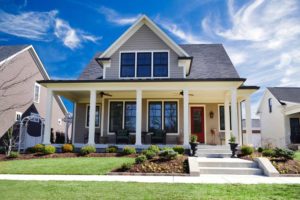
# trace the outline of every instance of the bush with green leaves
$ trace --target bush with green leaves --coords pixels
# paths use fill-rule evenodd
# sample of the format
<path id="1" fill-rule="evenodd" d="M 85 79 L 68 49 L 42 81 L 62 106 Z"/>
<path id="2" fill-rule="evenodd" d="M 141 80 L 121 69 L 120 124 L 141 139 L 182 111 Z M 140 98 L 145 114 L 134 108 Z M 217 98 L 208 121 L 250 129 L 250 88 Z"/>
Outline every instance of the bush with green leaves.
<path id="1" fill-rule="evenodd" d="M 123 149 L 122 153 L 125 155 L 135 154 L 136 152 L 136 151 L 135 147 L 125 146 Z"/>
<path id="2" fill-rule="evenodd" d="M 171 147 L 164 147 L 160 150 L 164 151 L 169 150 L 173 150 L 173 148 Z"/>
<path id="3" fill-rule="evenodd" d="M 5 147 L 0 146 L 0 154 L 5 154 Z"/>
<path id="4" fill-rule="evenodd" d="M 14 151 L 12 151 L 11 150 L 10 155 L 6 156 L 9 158 L 15 158 L 19 157 L 19 153 Z"/>
<path id="5" fill-rule="evenodd" d="M 122 171 L 126 171 L 130 169 L 132 169 L 130 168 L 134 165 L 131 163 L 123 163 L 121 166 L 120 170 Z"/>
<path id="6" fill-rule="evenodd" d="M 264 149 L 261 147 L 260 147 L 256 150 L 260 153 L 262 153 Z"/>
<path id="7" fill-rule="evenodd" d="M 54 146 L 50 145 L 46 145 L 45 147 L 44 145 L 43 154 L 45 154 L 46 155 L 55 153 L 56 152 L 56 148 Z"/>
<path id="8" fill-rule="evenodd" d="M 152 151 L 158 154 L 160 152 L 160 148 L 156 145 L 150 145 L 148 148 L 148 150 Z"/>
<path id="9" fill-rule="evenodd" d="M 179 154 L 183 154 L 185 150 L 183 146 L 176 145 L 178 146 L 174 146 L 173 149 L 173 150 Z"/>
<path id="10" fill-rule="evenodd" d="M 159 157 L 166 160 L 172 160 L 177 158 L 178 154 L 179 153 L 175 152 L 172 148 L 172 150 L 164 150 L 159 153 Z"/>
<path id="11" fill-rule="evenodd" d="M 33 149 L 33 153 L 43 153 L 44 149 L 44 145 L 42 144 L 37 144 L 31 148 L 33 148 L 32 151 Z"/>
<path id="12" fill-rule="evenodd" d="M 64 144 L 62 147 L 62 152 L 65 153 L 69 153 L 74 151 L 74 146 L 71 144 Z"/>
<path id="13" fill-rule="evenodd" d="M 148 158 L 144 155 L 139 155 L 139 156 L 135 158 L 135 163 L 138 164 L 144 163 L 147 159 Z"/>
<path id="14" fill-rule="evenodd" d="M 96 152 L 96 148 L 95 147 L 91 145 L 89 145 L 82 147 L 80 150 L 80 155 L 87 155 L 91 153 L 95 153 Z"/>
<path id="15" fill-rule="evenodd" d="M 277 157 L 281 157 L 286 159 L 289 160 L 293 159 L 295 155 L 295 152 L 291 150 L 288 149 L 276 148 L 274 150 L 274 156 Z"/>
<path id="16" fill-rule="evenodd" d="M 244 156 L 250 155 L 254 152 L 254 148 L 250 146 L 244 145 L 241 147 L 241 151 L 242 155 L 246 155 Z"/>
<path id="17" fill-rule="evenodd" d="M 145 150 L 141 153 L 145 155 L 147 159 L 151 159 L 155 157 L 157 154 L 157 153 L 153 151 L 148 149 L 149 150 Z"/>
<path id="18" fill-rule="evenodd" d="M 266 157 L 272 157 L 276 154 L 275 153 L 273 149 L 265 149 L 262 151 L 262 155 Z"/>
<path id="19" fill-rule="evenodd" d="M 118 147 L 114 146 L 110 146 L 108 147 L 107 147 L 105 151 L 107 152 L 105 153 L 117 153 L 118 149 Z"/>

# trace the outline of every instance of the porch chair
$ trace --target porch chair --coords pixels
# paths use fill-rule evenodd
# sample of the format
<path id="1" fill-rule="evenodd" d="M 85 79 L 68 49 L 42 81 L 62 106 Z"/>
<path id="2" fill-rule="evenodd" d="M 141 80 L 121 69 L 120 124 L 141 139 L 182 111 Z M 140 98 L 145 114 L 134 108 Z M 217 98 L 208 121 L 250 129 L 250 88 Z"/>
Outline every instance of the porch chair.
<path id="1" fill-rule="evenodd" d="M 116 140 L 116 144 L 119 144 L 123 142 L 125 144 L 129 144 L 130 141 L 129 138 L 130 140 L 129 135 L 129 131 L 126 129 L 121 129 L 115 132 Z"/>
<path id="2" fill-rule="evenodd" d="M 158 130 L 153 130 L 153 134 L 151 134 L 151 144 L 166 144 L 166 131 L 164 130 L 156 129 Z"/>

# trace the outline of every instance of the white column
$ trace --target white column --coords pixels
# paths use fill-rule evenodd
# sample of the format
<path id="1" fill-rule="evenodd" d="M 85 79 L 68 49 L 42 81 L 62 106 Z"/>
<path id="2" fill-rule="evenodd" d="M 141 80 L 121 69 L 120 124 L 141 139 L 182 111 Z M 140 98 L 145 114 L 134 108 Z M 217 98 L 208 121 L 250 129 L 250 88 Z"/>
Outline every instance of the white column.
<path id="1" fill-rule="evenodd" d="M 189 144 L 189 92 L 186 88 L 183 92 L 183 115 L 184 121 L 183 119 L 184 124 L 183 135 L 184 133 L 184 138 L 183 142 L 184 146 L 188 146 Z"/>
<path id="2" fill-rule="evenodd" d="M 136 90 L 136 141 L 135 145 L 139 145 L 143 144 L 141 142 L 141 127 L 142 119 L 141 115 L 142 109 L 142 91 L 140 90 Z"/>
<path id="3" fill-rule="evenodd" d="M 104 118 L 104 99 L 102 96 L 101 103 L 101 125 L 100 123 L 101 129 L 100 135 L 102 138 L 103 134 L 103 130 Z"/>
<path id="4" fill-rule="evenodd" d="M 96 106 L 96 90 L 91 90 L 90 93 L 90 103 L 89 120 L 89 129 L 88 144 L 90 145 L 94 145 L 95 143 L 95 122 Z"/>
<path id="5" fill-rule="evenodd" d="M 231 112 L 232 128 L 232 134 L 236 137 L 237 143 L 238 141 L 238 123 L 237 102 L 237 91 L 236 89 L 232 89 L 231 94 Z"/>
<path id="6" fill-rule="evenodd" d="M 53 96 L 53 92 L 52 89 L 47 89 L 47 97 L 46 106 L 47 104 L 46 110 L 45 125 L 43 141 L 43 144 L 51 144 L 50 139 L 51 129 L 52 113 Z"/>
<path id="7" fill-rule="evenodd" d="M 226 95 L 224 104 L 225 120 L 225 145 L 228 144 L 230 137 L 230 112 L 229 99 Z"/>
<path id="8" fill-rule="evenodd" d="M 251 110 L 251 106 L 250 97 L 249 97 L 245 100 L 245 104 L 246 118 L 246 131 L 245 144 L 252 144 L 252 127 Z"/>
<path id="9" fill-rule="evenodd" d="M 75 141 L 75 137 L 76 131 L 75 131 L 76 129 L 76 116 L 77 108 L 77 104 L 75 101 L 73 104 L 73 113 L 72 128 L 72 133 L 71 137 L 72 143 L 73 145 Z"/>

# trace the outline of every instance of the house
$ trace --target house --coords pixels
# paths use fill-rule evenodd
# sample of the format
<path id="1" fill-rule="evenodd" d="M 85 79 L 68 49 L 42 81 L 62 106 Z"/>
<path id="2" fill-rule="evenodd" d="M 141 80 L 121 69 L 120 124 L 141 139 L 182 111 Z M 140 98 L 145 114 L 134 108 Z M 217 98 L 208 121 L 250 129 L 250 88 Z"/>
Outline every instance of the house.
<path id="1" fill-rule="evenodd" d="M 19 121 L 30 115 L 38 115 L 44 118 L 46 113 L 46 107 L 47 89 L 36 82 L 38 80 L 48 80 L 50 79 L 42 63 L 32 45 L 17 45 L 15 46 L 0 46 L 0 138 L 3 138 L 8 129 L 15 125 L 14 128 L 17 135 L 18 135 Z M 52 121 L 50 126 L 53 132 L 65 132 L 65 126 L 63 120 L 64 116 L 67 111 L 64 105 L 59 97 L 55 96 L 55 100 L 52 107 L 53 113 L 51 120 Z M 24 144 L 23 148 L 35 145 L 37 143 L 41 143 L 41 123 L 37 123 L 30 121 L 27 125 L 27 132 L 23 139 L 22 144 Z"/>
<path id="2" fill-rule="evenodd" d="M 251 144 L 255 147 L 261 147 L 261 130 L 260 119 L 254 119 L 250 120 L 252 121 L 252 137 Z M 242 119 L 242 127 L 243 137 L 245 138 L 247 136 L 246 131 L 246 120 L 244 119 Z"/>
<path id="3" fill-rule="evenodd" d="M 300 116 L 300 88 L 292 87 L 270 87 L 266 88 L 265 92 L 260 102 L 257 113 L 260 115 L 261 123 L 261 127 L 262 145 L 271 145 L 279 147 L 287 147 L 292 144 L 300 144 L 300 122 L 299 124 Z"/>
<path id="4" fill-rule="evenodd" d="M 191 134 L 197 135 L 199 143 L 206 144 L 226 144 L 231 133 L 236 136 L 238 142 L 242 144 L 241 129 L 240 103 L 246 101 L 247 133 L 251 138 L 251 109 L 250 96 L 259 88 L 255 86 L 244 86 L 246 79 L 239 76 L 224 48 L 221 44 L 188 44 L 180 45 L 175 42 L 144 14 L 122 35 L 110 46 L 103 51 L 96 54 L 77 80 L 42 80 L 37 82 L 47 88 L 47 110 L 44 143 L 50 144 L 50 127 L 52 116 L 51 107 L 54 95 L 60 95 L 74 103 L 74 117 L 72 141 L 76 147 L 81 147 L 87 144 L 94 145 L 100 149 L 112 145 L 134 145 L 139 148 L 143 148 L 150 144 L 173 145 L 180 144 L 188 148 Z"/>

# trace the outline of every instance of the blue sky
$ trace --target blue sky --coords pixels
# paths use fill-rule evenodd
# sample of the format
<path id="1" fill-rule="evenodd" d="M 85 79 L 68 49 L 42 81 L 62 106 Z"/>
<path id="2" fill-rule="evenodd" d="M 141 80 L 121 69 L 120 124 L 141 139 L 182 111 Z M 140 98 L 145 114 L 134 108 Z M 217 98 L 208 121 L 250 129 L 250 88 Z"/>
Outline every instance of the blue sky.
<path id="1" fill-rule="evenodd" d="M 294 0 L 268 0 L 247 1 L 199 0 L 195 1 L 177 0 L 153 0 L 149 1 L 143 0 L 95 1 L 57 0 L 51 1 L 29 0 L 0 0 L 0 44 L 33 44 L 52 79 L 73 79 L 78 77 L 83 68 L 97 51 L 103 51 L 113 42 L 142 14 L 146 14 L 152 19 L 178 43 L 222 43 L 226 49 L 241 77 L 248 78 L 246 85 L 258 85 L 263 88 L 252 96 L 252 109 L 254 114 L 265 87 L 272 86 L 300 86 L 300 1 Z"/>

